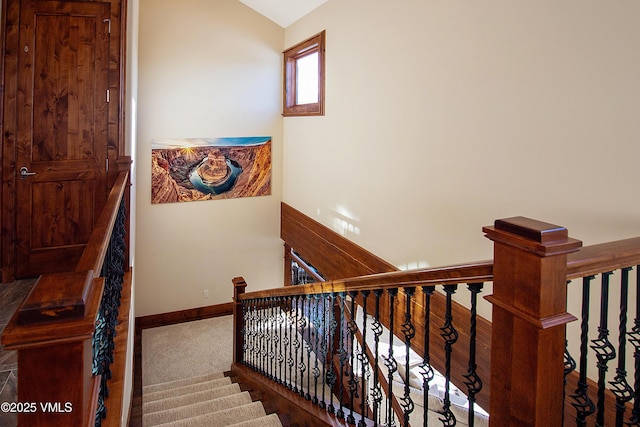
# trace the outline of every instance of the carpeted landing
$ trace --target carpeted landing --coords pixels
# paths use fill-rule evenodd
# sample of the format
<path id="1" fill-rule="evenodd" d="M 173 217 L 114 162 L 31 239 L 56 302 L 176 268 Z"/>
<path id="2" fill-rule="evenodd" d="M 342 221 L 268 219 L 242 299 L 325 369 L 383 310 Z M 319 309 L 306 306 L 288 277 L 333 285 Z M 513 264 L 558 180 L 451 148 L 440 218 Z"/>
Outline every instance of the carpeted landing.
<path id="1" fill-rule="evenodd" d="M 258 401 L 254 403 L 248 391 L 241 391 L 240 386 L 221 372 L 208 374 L 145 386 L 143 390 L 143 426 L 183 427 L 181 426 L 200 427 L 232 426 L 237 427 L 283 427 L 277 414 L 267 415 L 262 404 Z"/>
<path id="2" fill-rule="evenodd" d="M 142 400 L 143 426 L 171 426 L 216 427 L 221 426 L 259 427 L 282 426 L 277 414 L 267 416 L 261 402 L 252 402 L 252 397 L 223 373 L 231 369 L 233 341 L 232 337 L 233 325 L 232 315 L 195 321 L 142 330 Z"/>

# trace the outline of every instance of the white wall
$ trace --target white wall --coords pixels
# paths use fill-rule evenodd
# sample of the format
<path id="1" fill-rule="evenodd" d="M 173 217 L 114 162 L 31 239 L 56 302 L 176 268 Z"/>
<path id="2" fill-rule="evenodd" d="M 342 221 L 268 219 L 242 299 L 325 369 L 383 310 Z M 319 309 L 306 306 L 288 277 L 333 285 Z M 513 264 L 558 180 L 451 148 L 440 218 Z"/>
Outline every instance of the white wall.
<path id="1" fill-rule="evenodd" d="M 381 257 L 401 267 L 432 266 L 491 258 L 492 246 L 480 229 L 498 218 L 521 215 L 566 226 L 572 236 L 588 244 L 640 235 L 640 200 L 638 196 L 640 145 L 640 46 L 640 1 L 625 0 L 612 3 L 590 0 L 524 2 L 507 0 L 460 2 L 425 0 L 331 0 L 285 30 L 285 48 L 326 28 L 327 34 L 326 117 L 284 118 L 284 201 L 340 232 Z"/>
<path id="2" fill-rule="evenodd" d="M 136 317 L 222 303 L 232 301 L 232 277 L 244 276 L 248 283 L 248 290 L 276 287 L 282 284 L 282 244 L 279 238 L 279 207 L 282 185 L 281 57 L 284 35 L 282 28 L 235 0 L 140 0 L 139 17 L 139 71 L 137 109 L 136 209 L 135 292 Z M 262 197 L 155 205 L 150 204 L 151 140 L 157 138 L 245 136 L 272 135 L 272 195 Z M 203 289 L 209 289 L 209 298 L 203 298 Z"/>

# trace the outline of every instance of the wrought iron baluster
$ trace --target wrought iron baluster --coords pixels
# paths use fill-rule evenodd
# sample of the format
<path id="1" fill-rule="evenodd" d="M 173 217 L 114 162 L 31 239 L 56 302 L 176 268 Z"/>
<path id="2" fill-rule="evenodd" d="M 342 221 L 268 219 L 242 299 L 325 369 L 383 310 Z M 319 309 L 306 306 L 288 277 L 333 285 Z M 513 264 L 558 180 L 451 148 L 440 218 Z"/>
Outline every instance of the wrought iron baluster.
<path id="1" fill-rule="evenodd" d="M 376 426 L 381 423 L 380 405 L 382 401 L 382 392 L 378 377 L 379 363 L 379 343 L 383 330 L 382 326 L 379 320 L 380 316 L 380 298 L 383 294 L 383 290 L 374 290 L 373 292 L 375 297 L 374 308 L 374 315 L 372 327 L 372 331 L 374 335 L 374 357 L 373 380 L 373 384 L 371 388 L 371 395 L 373 402 L 373 419 Z"/>
<path id="2" fill-rule="evenodd" d="M 338 382 L 339 392 L 339 408 L 335 415 L 339 418 L 345 418 L 343 407 L 344 405 L 344 379 L 345 371 L 344 371 L 347 358 L 347 352 L 345 346 L 345 314 L 346 292 L 340 292 L 340 308 L 339 331 L 340 334 L 339 339 L 339 352 L 338 350 L 340 366 Z"/>
<path id="3" fill-rule="evenodd" d="M 589 320 L 590 285 L 595 276 L 587 276 L 583 277 L 582 294 L 581 323 L 581 337 L 579 367 L 579 377 L 575 393 L 571 396 L 574 401 L 572 404 L 577 411 L 576 420 L 578 427 L 586 427 L 586 421 L 587 417 L 595 412 L 595 405 L 588 395 L 588 384 L 587 380 L 588 360 L 588 342 Z"/>
<path id="4" fill-rule="evenodd" d="M 252 318 L 253 326 L 253 368 L 255 371 L 260 372 L 260 311 L 259 309 L 260 305 L 260 301 L 254 299 L 250 301 L 253 308 L 253 314 Z"/>
<path id="5" fill-rule="evenodd" d="M 395 426 L 395 419 L 393 409 L 393 392 L 392 388 L 393 382 L 393 376 L 397 369 L 397 362 L 393 354 L 394 322 L 394 301 L 398 291 L 397 287 L 387 290 L 389 297 L 389 323 L 390 327 L 389 334 L 389 343 L 388 356 L 384 357 L 384 363 L 388 370 L 388 380 L 389 388 L 387 408 L 386 421 L 387 426 Z"/>
<path id="6" fill-rule="evenodd" d="M 636 307 L 636 312 L 634 320 L 634 325 L 631 332 L 629 334 L 629 339 L 634 347 L 634 359 L 635 363 L 634 370 L 634 402 L 630 424 L 632 425 L 636 425 L 640 424 L 640 266 L 636 266 L 635 272 L 636 276 L 636 299 L 635 303 Z"/>
<path id="7" fill-rule="evenodd" d="M 477 324 L 477 296 L 482 291 L 483 283 L 468 284 L 468 288 L 471 293 L 470 328 L 469 361 L 467 374 L 463 375 L 465 379 L 464 383 L 467 387 L 467 394 L 469 402 L 468 423 L 469 427 L 473 427 L 475 420 L 475 408 L 476 396 L 482 389 L 483 384 L 481 378 L 477 375 L 476 352 Z"/>
<path id="8" fill-rule="evenodd" d="M 300 378 L 300 386 L 299 391 L 300 395 L 304 397 L 304 376 L 306 369 L 306 365 L 304 361 L 304 350 L 306 343 L 304 338 L 304 334 L 307 327 L 307 322 L 305 310 L 305 300 L 308 298 L 304 295 L 299 296 L 300 307 L 301 311 L 300 312 L 299 322 L 298 326 L 300 330 L 301 343 L 300 344 L 300 360 L 299 364 Z"/>
<path id="9" fill-rule="evenodd" d="M 451 376 L 451 357 L 453 348 L 453 344 L 458 340 L 458 333 L 453 324 L 452 303 L 452 296 L 457 289 L 457 285 L 445 285 L 444 290 L 446 297 L 446 302 L 445 323 L 441 330 L 441 335 L 445 341 L 445 381 L 444 410 L 443 417 L 440 418 L 444 426 L 450 427 L 456 425 L 456 419 L 451 410 L 450 392 Z"/>
<path id="10" fill-rule="evenodd" d="M 278 384 L 285 385 L 286 381 L 285 375 L 283 375 L 283 363 L 285 360 L 283 349 L 283 342 L 286 346 L 287 335 L 286 337 L 286 329 L 283 330 L 283 326 L 285 322 L 285 314 L 282 303 L 283 299 L 282 297 L 277 297 L 276 301 L 277 301 L 276 309 L 277 311 L 277 320 L 279 333 L 278 348 L 277 358 L 279 371 L 278 378 Z"/>
<path id="11" fill-rule="evenodd" d="M 292 391 L 293 387 L 293 382 L 292 371 L 294 364 L 294 360 L 292 356 L 293 346 L 293 323 L 292 319 L 293 311 L 293 298 L 289 296 L 286 298 L 287 316 L 286 315 L 288 329 L 286 347 L 285 351 L 288 351 L 287 361 L 288 371 L 288 377 L 287 388 Z"/>
<path id="12" fill-rule="evenodd" d="M 269 298 L 269 379 L 276 382 L 276 372 L 275 368 L 276 352 L 275 347 L 278 340 L 278 334 L 276 328 L 276 317 L 274 308 L 275 304 L 274 305 L 275 298 L 271 297 L 273 298 Z"/>
<path id="13" fill-rule="evenodd" d="M 562 403 L 562 423 L 564 426 L 565 416 L 565 406 L 566 396 L 567 380 L 570 373 L 576 369 L 576 361 L 571 355 L 568 348 L 568 340 L 565 340 L 564 359 L 564 381 Z"/>
<path id="14" fill-rule="evenodd" d="M 430 363 L 430 313 L 431 297 L 435 289 L 435 286 L 422 286 L 422 290 L 425 299 L 424 306 L 425 313 L 424 330 L 424 343 L 423 360 L 420 366 L 420 371 L 423 381 L 423 425 L 428 426 L 428 394 L 430 386 L 429 383 L 435 376 L 434 370 Z"/>
<path id="15" fill-rule="evenodd" d="M 320 295 L 315 295 L 314 297 L 315 305 L 314 303 L 313 314 L 314 320 L 312 324 L 315 332 L 314 349 L 314 355 L 315 353 L 314 362 L 313 374 L 314 378 L 314 394 L 312 399 L 312 403 L 318 404 L 318 380 L 320 375 L 319 364 L 319 357 L 321 357 L 320 344 L 320 336 L 322 332 L 320 321 L 319 311 L 320 299 Z"/>
<path id="16" fill-rule="evenodd" d="M 312 371 L 311 366 L 311 353 L 314 334 L 315 334 L 313 326 L 313 319 L 311 305 L 311 299 L 315 297 L 311 295 L 307 296 L 307 301 L 305 317 L 307 318 L 307 340 L 305 340 L 305 348 L 307 352 L 307 364 L 308 370 L 306 371 L 307 375 L 307 385 L 305 397 L 306 400 L 311 400 L 311 386 L 310 384 Z"/>
<path id="17" fill-rule="evenodd" d="M 250 308 L 250 333 L 251 351 L 249 359 L 249 363 L 253 370 L 257 370 L 257 354 L 259 347 L 257 341 L 258 330 L 257 319 L 258 314 L 257 309 L 256 301 L 253 299 L 248 301 Z"/>
<path id="18" fill-rule="evenodd" d="M 105 284 L 102 299 L 96 321 L 96 327 L 92 344 L 94 350 L 92 368 L 95 374 L 101 376 L 98 394 L 97 408 L 94 420 L 95 425 L 99 427 L 106 416 L 105 399 L 109 396 L 108 381 L 111 377 L 111 371 L 110 366 L 113 361 L 116 331 L 124 276 L 126 245 L 125 237 L 126 207 L 123 199 L 121 200 L 107 248 L 106 255 L 101 270 L 101 277 L 105 279 Z"/>
<path id="19" fill-rule="evenodd" d="M 628 296 L 629 274 L 630 268 L 622 268 L 621 273 L 620 303 L 619 326 L 618 363 L 616 370 L 616 374 L 613 381 L 609 383 L 613 386 L 612 391 L 616 398 L 616 426 L 622 426 L 624 422 L 624 415 L 626 403 L 632 399 L 634 391 L 627 382 L 626 375 L 626 336 L 627 334 L 626 330 L 628 303 Z"/>
<path id="20" fill-rule="evenodd" d="M 365 290 L 361 292 L 363 303 L 363 314 L 362 337 L 363 347 L 360 353 L 359 361 L 361 364 L 361 418 L 358 424 L 359 427 L 365 427 L 366 425 L 365 421 L 364 421 L 366 413 L 367 401 L 366 381 L 368 377 L 369 362 L 369 358 L 365 350 L 367 343 L 367 302 L 370 291 Z"/>
<path id="21" fill-rule="evenodd" d="M 294 296 L 295 306 L 295 321 L 294 319 L 295 327 L 295 334 L 293 340 L 293 345 L 295 352 L 294 361 L 298 362 L 298 351 L 301 345 L 299 337 L 300 335 L 299 331 L 300 325 L 300 318 L 299 314 L 300 310 L 299 306 L 300 302 L 300 296 Z M 295 370 L 295 374 L 294 378 L 293 389 L 294 393 L 299 393 L 301 390 L 301 386 L 298 390 L 298 376 L 299 366 Z"/>
<path id="22" fill-rule="evenodd" d="M 616 354 L 615 350 L 608 338 L 609 332 L 607 324 L 609 292 L 609 280 L 611 272 L 601 274 L 601 296 L 600 319 L 600 324 L 598 328 L 598 338 L 592 341 L 591 348 L 595 351 L 597 359 L 598 375 L 598 396 L 596 418 L 596 425 L 599 427 L 604 427 L 605 413 L 605 399 L 606 381 L 607 363 L 611 360 L 615 358 Z"/>
<path id="23" fill-rule="evenodd" d="M 321 339 L 321 343 L 320 356 L 322 360 L 322 397 L 319 403 L 319 407 L 322 409 L 326 409 L 326 375 L 328 368 L 327 360 L 330 336 L 329 333 L 329 317 L 326 312 L 331 308 L 330 295 L 326 294 L 322 294 L 321 303 L 321 318 L 322 332 L 320 333 Z"/>
<path id="24" fill-rule="evenodd" d="M 355 424 L 354 411 L 354 400 L 358 397 L 357 388 L 357 382 L 355 376 L 354 353 L 356 350 L 355 334 L 357 330 L 357 327 L 355 319 L 355 300 L 359 291 L 349 291 L 350 301 L 350 320 L 347 325 L 349 344 L 349 365 L 346 374 L 349 378 L 348 380 L 350 404 L 349 406 L 350 412 L 346 419 L 349 424 Z"/>
<path id="25" fill-rule="evenodd" d="M 257 309 L 258 309 L 257 325 L 258 329 L 258 351 L 257 355 L 259 371 L 261 374 L 266 376 L 266 365 L 265 361 L 266 351 L 266 329 L 265 325 L 267 319 L 265 313 L 266 307 L 266 303 L 264 299 L 260 299 L 257 303 L 258 303 Z"/>
<path id="26" fill-rule="evenodd" d="M 411 308 L 412 298 L 415 292 L 415 287 L 408 287 L 404 288 L 405 300 L 405 317 L 404 322 L 402 325 L 402 331 L 404 336 L 405 350 L 405 376 L 404 395 L 402 399 L 401 399 L 403 411 L 403 423 L 405 427 L 409 427 L 410 414 L 414 411 L 414 403 L 410 396 L 410 387 L 409 383 L 410 373 L 410 363 L 411 341 L 415 336 L 415 328 L 412 321 L 411 314 Z"/>
<path id="27" fill-rule="evenodd" d="M 327 309 L 329 314 L 329 331 L 328 336 L 329 342 L 329 346 L 327 362 L 328 368 L 325 372 L 326 382 L 330 389 L 329 404 L 326 411 L 331 414 L 335 414 L 334 397 L 334 387 L 336 383 L 336 375 L 333 360 L 334 362 L 335 340 L 338 325 L 338 321 L 337 323 L 335 314 L 336 306 L 336 293 L 331 293 L 330 295 Z"/>
<path id="28" fill-rule="evenodd" d="M 250 346 L 249 338 L 247 333 L 248 329 L 249 316 L 248 309 L 247 301 L 243 300 L 240 304 L 241 304 L 241 315 L 243 320 L 242 324 L 242 328 L 240 332 L 243 338 L 243 345 L 241 357 L 240 362 L 241 363 L 246 365 L 247 357 L 248 350 Z"/>

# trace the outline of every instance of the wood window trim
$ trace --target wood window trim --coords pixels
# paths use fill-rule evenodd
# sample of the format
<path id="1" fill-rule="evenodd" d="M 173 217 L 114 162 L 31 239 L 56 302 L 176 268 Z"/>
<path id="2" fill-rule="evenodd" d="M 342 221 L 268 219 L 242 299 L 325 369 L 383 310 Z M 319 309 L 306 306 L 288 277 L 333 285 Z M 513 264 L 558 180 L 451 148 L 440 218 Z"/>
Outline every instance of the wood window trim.
<path id="1" fill-rule="evenodd" d="M 291 47 L 283 52 L 283 58 L 284 68 L 283 73 L 284 77 L 283 92 L 283 116 L 320 116 L 324 115 L 325 82 L 325 30 L 308 39 Z M 318 103 L 296 104 L 296 61 L 300 58 L 315 52 L 318 52 Z"/>

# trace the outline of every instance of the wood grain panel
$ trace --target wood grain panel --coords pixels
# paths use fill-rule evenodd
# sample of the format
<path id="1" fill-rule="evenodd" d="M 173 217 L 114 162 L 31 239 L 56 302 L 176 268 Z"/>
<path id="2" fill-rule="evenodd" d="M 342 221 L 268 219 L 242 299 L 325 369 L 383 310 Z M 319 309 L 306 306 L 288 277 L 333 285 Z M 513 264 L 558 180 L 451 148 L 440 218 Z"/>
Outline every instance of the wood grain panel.
<path id="1" fill-rule="evenodd" d="M 281 203 L 281 238 L 306 260 L 316 267 L 326 279 L 339 279 L 383 272 L 397 271 L 396 267 L 309 217 L 285 203 Z"/>

